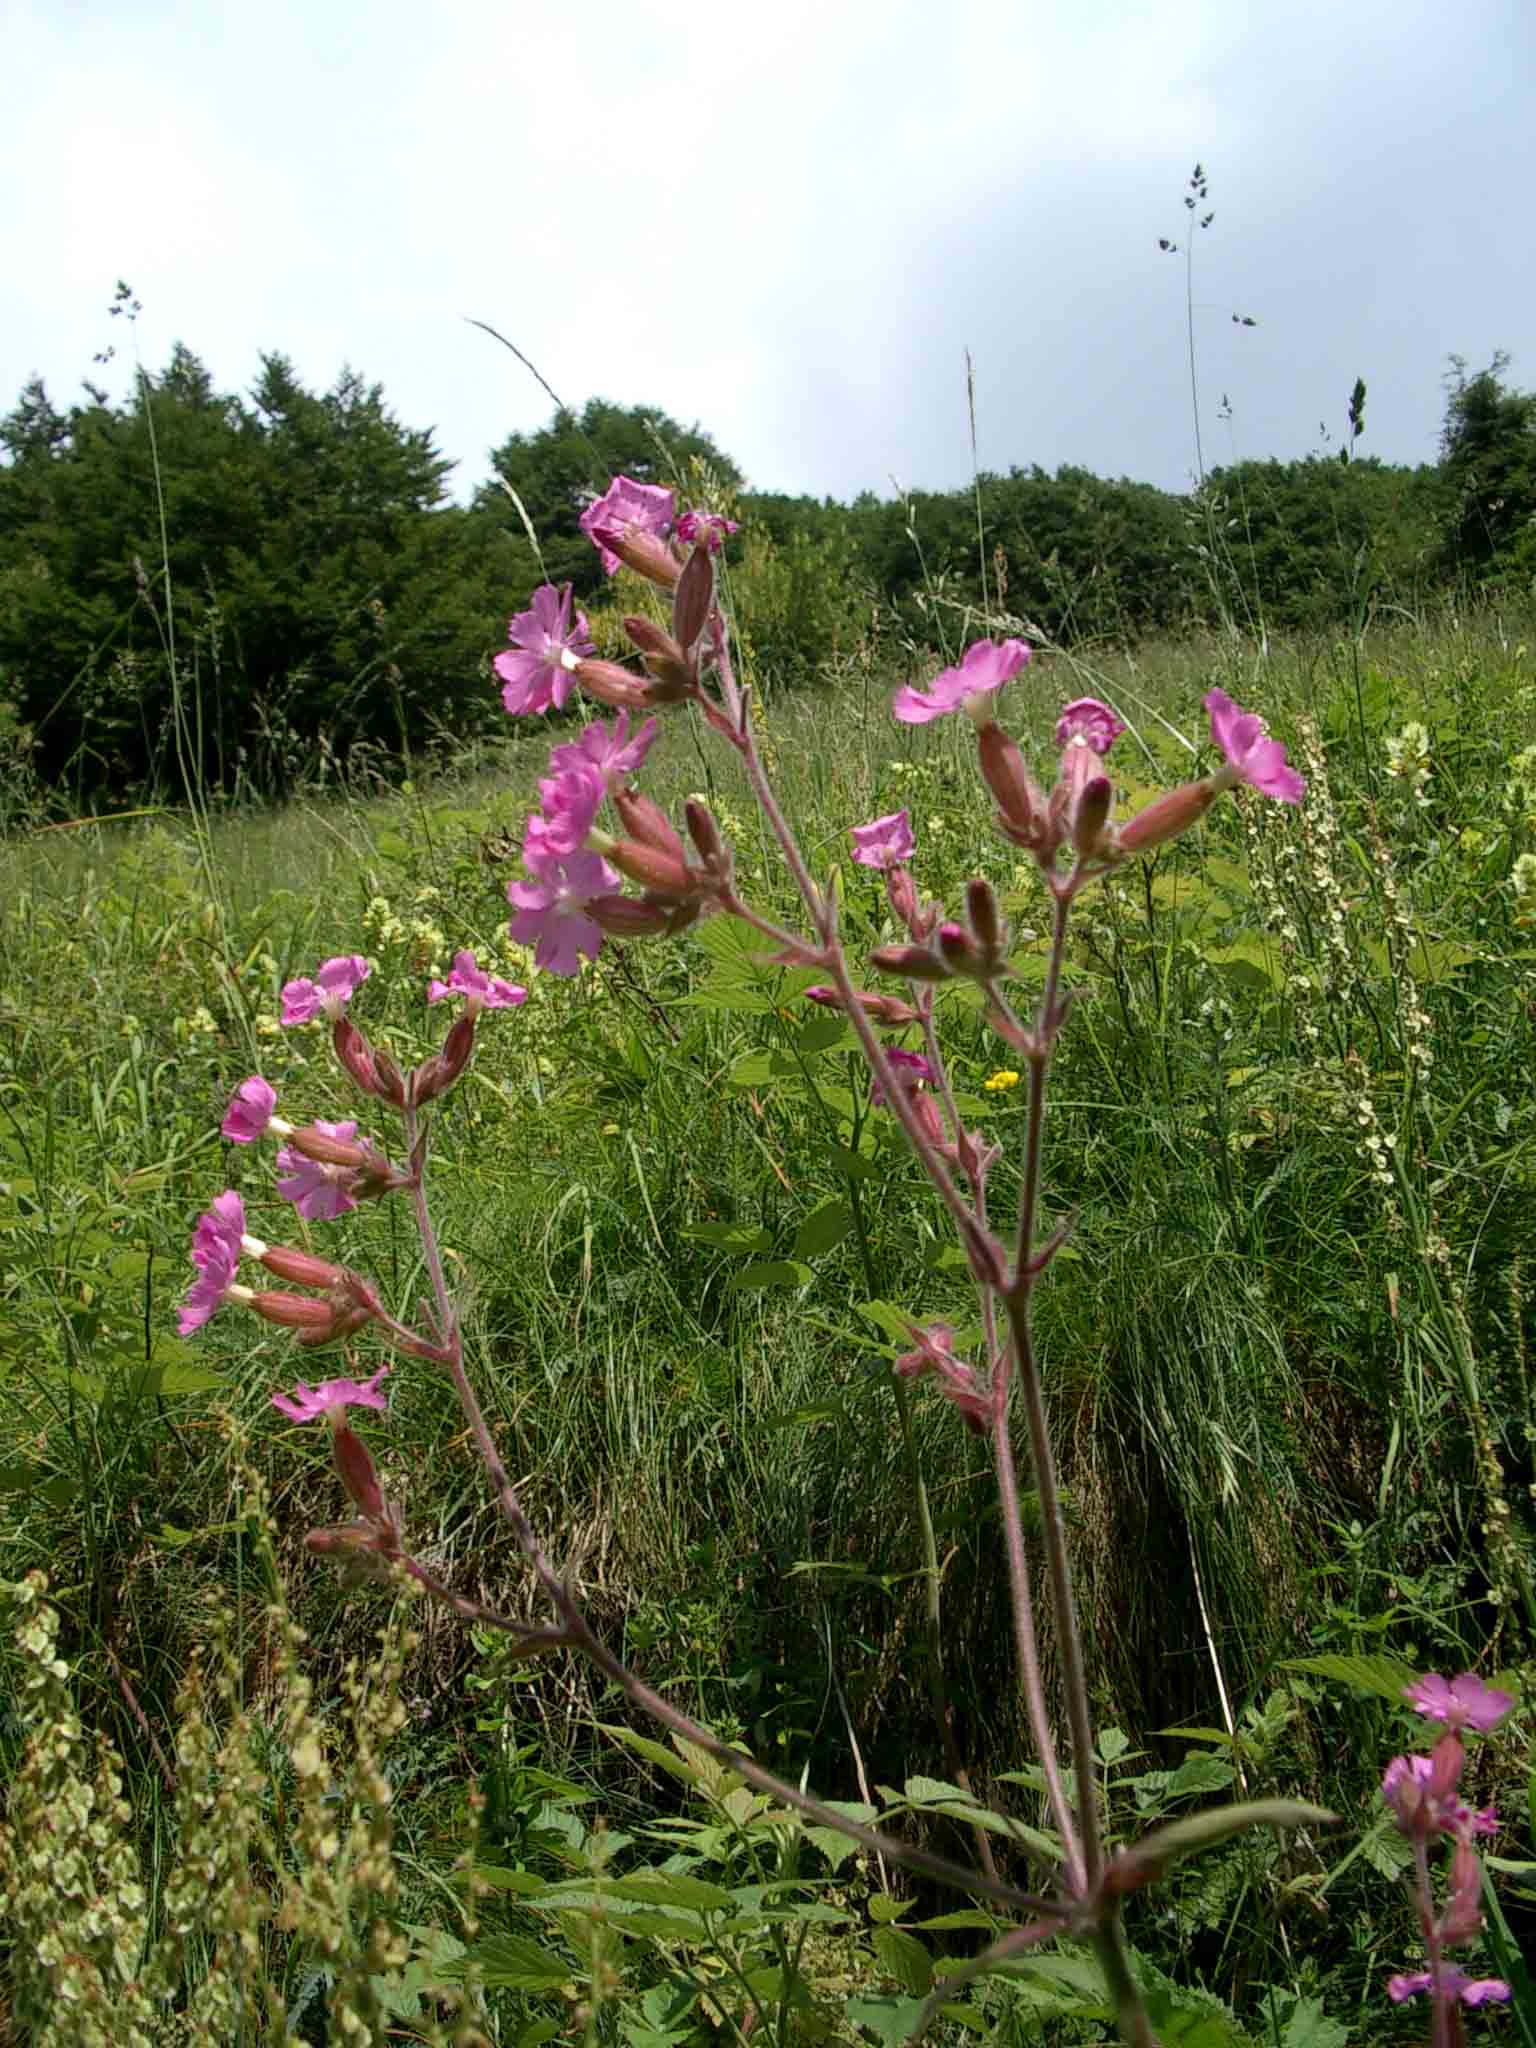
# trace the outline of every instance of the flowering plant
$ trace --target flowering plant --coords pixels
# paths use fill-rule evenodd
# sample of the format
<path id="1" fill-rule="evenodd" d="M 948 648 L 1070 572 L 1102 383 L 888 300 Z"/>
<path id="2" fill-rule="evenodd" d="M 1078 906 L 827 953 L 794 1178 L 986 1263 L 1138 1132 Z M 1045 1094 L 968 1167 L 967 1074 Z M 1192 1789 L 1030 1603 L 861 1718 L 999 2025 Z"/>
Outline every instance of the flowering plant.
<path id="1" fill-rule="evenodd" d="M 408 1075 L 346 1015 L 368 963 L 348 955 L 284 991 L 284 1021 L 327 1020 L 338 1060 L 362 1093 L 401 1119 L 403 1165 L 396 1166 L 350 1122 L 287 1126 L 259 1076 L 240 1084 L 224 1128 L 239 1143 L 273 1131 L 286 1138 L 287 1193 L 307 1216 L 333 1216 L 356 1201 L 406 1194 L 420 1235 L 432 1297 L 416 1327 L 395 1318 L 363 1277 L 247 1237 L 237 1195 L 224 1194 L 200 1223 L 184 1327 L 196 1327 L 226 1300 L 293 1328 L 306 1346 L 370 1332 L 397 1355 L 447 1375 L 545 1613 L 526 1617 L 462 1596 L 413 1555 L 401 1506 L 388 1498 L 366 1447 L 344 1419 L 347 1404 L 380 1407 L 379 1379 L 331 1381 L 278 1399 L 293 1420 L 329 1414 L 338 1473 L 357 1512 L 351 1523 L 310 1533 L 309 1547 L 367 1569 L 404 1572 L 462 1616 L 508 1634 L 519 1657 L 575 1648 L 652 1718 L 782 1804 L 884 1856 L 1006 1909 L 1016 1924 L 932 1995 L 930 2014 L 964 1982 L 1026 1948 L 1064 1933 L 1087 1941 L 1099 1956 L 1122 2038 L 1134 2048 L 1156 2048 L 1121 1926 L 1123 1902 L 1176 1859 L 1253 1825 L 1292 1826 L 1330 1817 L 1295 1800 L 1254 1801 L 1171 1823 L 1118 1850 L 1105 1841 L 1096 1746 L 1065 1521 L 1032 1322 L 1032 1300 L 1071 1228 L 1039 1234 L 1048 1077 L 1071 1004 L 1062 976 L 1073 909 L 1082 893 L 1141 853 L 1188 831 L 1235 784 L 1293 806 L 1306 790 L 1278 741 L 1219 689 L 1205 698 L 1218 765 L 1117 821 L 1107 757 L 1126 726 L 1112 705 L 1080 697 L 1061 710 L 1054 778 L 1038 780 L 1000 719 L 1001 693 L 1032 657 L 1025 642 L 980 640 L 927 688 L 899 692 L 893 714 L 909 724 L 965 713 L 1000 833 L 1030 858 L 1051 911 L 1042 993 L 1032 1013 L 1017 1006 L 1010 928 L 991 884 L 972 878 L 959 916 L 922 897 L 910 867 L 917 845 L 905 810 L 851 828 L 852 860 L 879 874 L 898 938 L 873 950 L 867 965 L 893 986 L 867 989 L 842 937 L 838 880 L 817 876 L 779 802 L 756 739 L 749 695 L 736 678 L 729 624 L 717 599 L 715 558 L 729 524 L 704 513 L 677 518 L 672 494 L 620 477 L 581 521 L 610 573 L 623 562 L 671 596 L 670 626 L 627 618 L 638 668 L 596 658 L 569 595 L 546 586 L 511 623 L 515 652 L 497 658 L 508 711 L 528 716 L 559 708 L 577 691 L 620 714 L 555 747 L 522 843 L 525 877 L 508 885 L 512 938 L 533 947 L 540 970 L 570 977 L 612 937 L 662 940 L 709 916 L 736 919 L 773 962 L 815 972 L 807 999 L 845 1015 L 870 1071 L 870 1101 L 899 1125 L 956 1233 L 977 1291 L 979 1340 L 967 1346 L 950 1323 L 911 1324 L 894 1375 L 899 1401 L 928 1386 L 989 1449 L 996 1479 L 1020 1689 L 1062 1858 L 1057 1883 L 1034 1891 L 1001 1874 L 981 1837 L 973 1868 L 856 1821 L 717 1740 L 613 1654 L 551 1563 L 503 1461 L 465 1366 L 462 1328 L 427 1204 L 430 1107 L 466 1070 L 481 1009 L 514 1006 L 524 993 L 482 974 L 467 954 L 430 996 L 466 998 L 441 1050 Z M 799 899 L 792 923 L 771 915 L 741 892 L 731 845 L 705 800 L 687 799 L 680 830 L 637 781 L 663 718 L 692 716 L 736 757 Z M 971 983 L 1007 1059 L 987 1087 L 1022 1086 L 1026 1110 L 1017 1214 L 994 1220 L 989 1196 L 1000 1147 L 965 1121 L 935 1024 L 936 991 L 954 980 Z M 1418 1844 L 1449 1828 L 1468 1855 L 1477 1816 L 1462 1821 L 1448 1764 L 1425 1773 L 1406 1763 L 1386 1795 Z M 1064 1706 L 1064 1742 L 1051 1714 L 1038 1646 L 1037 1601 L 1025 1545 L 1014 1431 L 1027 1443 Z M 1421 1711 L 1439 1713 L 1454 1744 L 1490 1710 L 1472 1680 L 1424 1681 Z M 1439 1951 L 1469 1919 L 1464 1868 L 1429 1948 L 1437 2011 L 1453 1994 Z M 233 1278 L 242 1255 L 315 1292 L 306 1296 L 252 1292 Z"/>

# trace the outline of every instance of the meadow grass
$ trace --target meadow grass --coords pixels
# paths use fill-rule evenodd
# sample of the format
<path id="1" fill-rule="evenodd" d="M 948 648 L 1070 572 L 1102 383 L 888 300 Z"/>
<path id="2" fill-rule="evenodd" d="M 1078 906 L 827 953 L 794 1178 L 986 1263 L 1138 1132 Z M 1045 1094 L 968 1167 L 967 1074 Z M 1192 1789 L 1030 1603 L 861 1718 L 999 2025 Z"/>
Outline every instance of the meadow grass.
<path id="1" fill-rule="evenodd" d="M 1536 839 L 1535 675 L 1530 649 L 1496 615 L 1444 616 L 1343 641 L 1249 650 L 1223 639 L 1035 664 L 1008 694 L 1007 723 L 1040 759 L 1061 700 L 1092 687 L 1131 723 L 1114 759 L 1129 801 L 1184 775 L 1210 685 L 1259 706 L 1313 780 L 1299 820 L 1234 802 L 1196 835 L 1103 885 L 1081 914 L 1047 1142 L 1047 1203 L 1077 1226 L 1036 1305 L 1101 1718 L 1150 1744 L 1159 1728 L 1230 1721 L 1268 1781 L 1365 1812 L 1392 1740 L 1390 1712 L 1289 1668 L 1298 1657 L 1383 1652 L 1446 1671 L 1528 1658 L 1533 1632 L 1530 1230 L 1536 1181 L 1536 904 L 1517 895 L 1515 861 Z M 921 1676 L 920 1553 L 891 1401 L 889 1329 L 860 1303 L 969 1321 L 967 1276 L 926 1185 L 868 1100 L 848 1043 L 807 1044 L 804 1003 L 706 929 L 677 943 L 612 947 L 575 983 L 539 979 L 521 1012 L 482 1020 L 476 1067 L 442 1112 L 435 1202 L 483 1398 L 510 1465 L 599 1625 L 682 1704 L 832 1793 L 940 1764 Z M 225 1314 L 191 1345 L 172 1335 L 193 1218 L 223 1185 L 242 1188 L 258 1234 L 292 1242 L 296 1224 L 255 1162 L 216 1136 L 233 1083 L 259 1067 L 290 1117 L 349 1115 L 320 1034 L 277 1028 L 278 988 L 331 953 L 365 951 L 377 966 L 357 1005 L 370 1035 L 418 1058 L 441 1036 L 424 985 L 465 944 L 515 970 L 502 894 L 545 747 L 535 732 L 471 778 L 260 813 L 47 831 L 0 846 L 0 1579 L 47 1571 L 92 1720 L 120 1741 L 143 1828 L 166 1826 L 155 1748 L 193 1650 L 222 1612 L 243 1629 L 250 1564 L 233 1445 L 269 1489 L 282 1564 L 321 1691 L 377 1629 L 376 1607 L 301 1555 L 302 1532 L 333 1517 L 325 1449 L 277 1422 L 269 1395 L 308 1368 L 282 1335 Z M 835 692 L 769 697 L 763 751 L 814 866 L 842 866 L 848 930 L 875 944 L 887 912 L 875 880 L 846 862 L 849 823 L 909 807 L 923 890 L 949 898 L 978 869 L 1005 895 L 1025 982 L 1041 966 L 1044 919 L 1029 867 L 992 832 L 963 731 L 895 727 L 886 676 L 850 673 Z M 453 1621 L 420 1617 L 395 1823 L 425 1896 L 462 1839 L 465 1791 L 531 1742 L 550 1769 L 598 1773 L 617 1812 L 638 1809 L 591 1720 L 616 1716 L 580 1671 L 511 1676 Z M 1363 1933 L 1353 1903 L 1381 1885 L 1380 1856 L 1341 1880 L 1350 1913 L 1287 1926 L 1295 1897 L 1330 1892 L 1330 1850 L 1234 1855 L 1135 1938 L 1175 1970 L 1188 1956 L 1233 1998 L 1282 1968 L 1360 2003 L 1397 1907 Z M 981 1781 L 1024 1762 L 986 1453 L 933 1402 L 915 1416 L 944 1565 L 945 1635 L 962 1752 Z M 378 1448 L 419 1552 L 462 1591 L 515 1605 L 519 1571 L 445 1383 L 401 1364 Z M 659 802 L 707 790 L 758 903 L 790 908 L 736 771 L 673 724 L 646 770 Z M 1016 1135 L 1024 1095 L 963 994 L 940 1009 L 967 1115 Z M 312 1233 L 407 1309 L 424 1290 L 418 1245 L 384 1203 Z M 809 1219 L 837 1203 L 854 1226 L 820 1251 Z M 264 1649 L 254 1620 L 239 1653 L 259 1689 Z"/>

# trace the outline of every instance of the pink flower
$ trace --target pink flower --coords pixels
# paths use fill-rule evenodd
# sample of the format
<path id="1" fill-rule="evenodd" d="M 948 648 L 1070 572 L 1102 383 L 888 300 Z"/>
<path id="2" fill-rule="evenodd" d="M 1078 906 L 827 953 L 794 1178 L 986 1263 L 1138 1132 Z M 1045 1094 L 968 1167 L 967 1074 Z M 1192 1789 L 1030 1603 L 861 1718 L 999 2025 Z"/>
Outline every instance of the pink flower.
<path id="1" fill-rule="evenodd" d="M 499 977 L 489 976 L 478 968 L 473 951 L 461 950 L 455 954 L 453 967 L 446 982 L 434 979 L 429 983 L 428 1002 L 435 1003 L 454 995 L 464 995 L 477 1007 L 493 1009 L 519 1006 L 527 1000 L 528 989 Z"/>
<path id="2" fill-rule="evenodd" d="M 1058 749 L 1065 750 L 1075 741 L 1083 743 L 1099 756 L 1106 755 L 1115 739 L 1126 730 L 1125 724 L 1100 700 L 1085 696 L 1067 704 L 1060 715 L 1055 730 L 1055 743 Z"/>
<path id="3" fill-rule="evenodd" d="M 678 539 L 687 544 L 702 543 L 710 553 L 718 553 L 725 538 L 739 531 L 739 523 L 728 519 L 721 515 L 708 513 L 695 509 L 684 513 L 676 521 L 675 531 Z"/>
<path id="4" fill-rule="evenodd" d="M 521 854 L 525 865 L 536 874 L 542 873 L 547 865 L 561 861 L 582 848 L 604 797 L 604 783 L 592 768 L 585 764 L 540 781 L 542 810 L 529 815 Z"/>
<path id="5" fill-rule="evenodd" d="M 557 747 L 552 751 L 550 765 L 558 773 L 582 769 L 594 769 L 606 783 L 627 778 L 638 773 L 660 729 L 656 718 L 648 719 L 632 740 L 627 740 L 628 712 L 621 711 L 611 731 L 599 721 L 588 725 L 577 741 Z"/>
<path id="6" fill-rule="evenodd" d="M 334 1220 L 357 1206 L 351 1192 L 358 1177 L 352 1168 L 316 1161 L 287 1146 L 277 1153 L 276 1165 L 288 1175 L 276 1183 L 279 1194 L 294 1204 L 299 1214 L 309 1220 Z M 314 1128 L 327 1137 L 350 1141 L 356 1136 L 356 1120 L 333 1122 L 316 1119 Z"/>
<path id="7" fill-rule="evenodd" d="M 892 705 L 897 720 L 911 724 L 926 723 L 964 705 L 971 698 L 993 693 L 1011 678 L 1031 659 L 1031 648 L 1021 640 L 1009 639 L 998 645 L 987 639 L 971 645 L 959 666 L 942 671 L 926 693 L 907 686 L 898 692 Z"/>
<path id="8" fill-rule="evenodd" d="M 911 831 L 908 811 L 904 809 L 850 829 L 854 846 L 854 861 L 877 870 L 886 870 L 910 860 L 915 850 L 915 842 Z"/>
<path id="9" fill-rule="evenodd" d="M 259 1074 L 250 1076 L 238 1086 L 226 1112 L 221 1128 L 222 1135 L 236 1143 L 250 1143 L 261 1137 L 271 1121 L 277 1098 L 275 1090 Z"/>
<path id="10" fill-rule="evenodd" d="M 310 1021 L 322 1012 L 332 1020 L 339 1015 L 358 986 L 370 976 L 371 968 L 362 955 L 332 957 L 321 965 L 314 980 L 302 978 L 287 982 L 281 992 L 283 1025 L 290 1026 Z"/>
<path id="11" fill-rule="evenodd" d="M 345 1377 L 327 1380 L 314 1387 L 299 1381 L 292 1396 L 280 1393 L 272 1395 L 272 1405 L 295 1422 L 304 1423 L 325 1415 L 339 1416 L 350 1405 L 366 1406 L 381 1411 L 387 1410 L 387 1396 L 379 1391 L 380 1382 L 392 1368 L 387 1363 L 363 1384 Z"/>
<path id="12" fill-rule="evenodd" d="M 552 859 L 539 867 L 536 881 L 509 883 L 506 895 L 517 913 L 509 924 L 510 936 L 518 943 L 536 942 L 535 961 L 539 968 L 564 976 L 577 974 L 581 955 L 594 960 L 601 947 L 603 934 L 598 924 L 584 912 L 591 899 L 617 890 L 620 878 L 607 862 L 593 852 L 579 851 L 563 859 Z"/>
<path id="13" fill-rule="evenodd" d="M 1451 1729 L 1469 1728 L 1479 1732 L 1486 1732 L 1497 1726 L 1515 1707 L 1513 1695 L 1486 1684 L 1473 1673 L 1467 1671 L 1451 1681 L 1432 1673 L 1405 1688 L 1405 1696 L 1418 1713 Z"/>
<path id="14" fill-rule="evenodd" d="M 935 1079 L 934 1070 L 925 1056 L 897 1048 L 887 1048 L 887 1058 L 894 1071 L 894 1077 L 905 1092 L 910 1093 Z M 886 1103 L 886 1093 L 877 1077 L 872 1077 L 870 1099 L 872 1107 L 880 1107 Z"/>
<path id="15" fill-rule="evenodd" d="M 579 522 L 582 530 L 598 548 L 604 572 L 611 575 L 620 567 L 621 555 L 614 550 L 623 543 L 648 538 L 655 542 L 663 542 L 672 529 L 675 511 L 674 493 L 662 487 L 644 485 L 621 474 L 613 480 L 607 492 L 584 511 Z"/>
<path id="16" fill-rule="evenodd" d="M 1221 689 L 1212 689 L 1202 701 L 1210 716 L 1213 739 L 1224 755 L 1227 765 L 1212 778 L 1219 787 L 1229 787 L 1239 779 L 1264 794 L 1287 803 L 1300 803 L 1306 791 L 1306 781 L 1287 764 L 1284 746 L 1266 735 L 1261 719 L 1244 711 Z"/>
<path id="17" fill-rule="evenodd" d="M 509 714 L 539 713 L 563 705 L 574 686 L 574 675 L 564 660 L 568 652 L 574 659 L 594 654 L 585 613 L 577 611 L 571 620 L 572 586 L 566 583 L 559 591 L 547 583 L 534 592 L 529 609 L 511 618 L 507 632 L 515 650 L 498 653 L 492 665 L 503 683 L 502 701 Z"/>
<path id="18" fill-rule="evenodd" d="M 1440 1980 L 1442 1993 L 1474 2008 L 1489 2002 L 1510 2000 L 1511 1986 L 1502 1978 L 1470 1979 L 1455 1965 L 1441 1965 Z M 1396 2003 L 1422 1993 L 1433 1993 L 1435 1980 L 1431 1972 L 1425 1971 L 1407 1975 L 1395 1975 L 1389 1980 L 1388 1995 Z"/>
<path id="19" fill-rule="evenodd" d="M 179 1312 L 178 1327 L 180 1336 L 187 1337 L 206 1324 L 222 1303 L 238 1269 L 245 1232 L 245 1215 L 240 1195 L 227 1189 L 197 1221 L 190 1256 L 200 1272 Z"/>
<path id="20" fill-rule="evenodd" d="M 1497 1816 L 1492 1807 L 1474 1811 L 1456 1796 L 1462 1759 L 1459 1737 L 1447 1736 L 1433 1753 L 1395 1757 L 1383 1775 L 1382 1793 L 1404 1834 L 1428 1836 L 1444 1833 L 1466 1838 L 1476 1834 L 1491 1834 L 1497 1832 Z"/>

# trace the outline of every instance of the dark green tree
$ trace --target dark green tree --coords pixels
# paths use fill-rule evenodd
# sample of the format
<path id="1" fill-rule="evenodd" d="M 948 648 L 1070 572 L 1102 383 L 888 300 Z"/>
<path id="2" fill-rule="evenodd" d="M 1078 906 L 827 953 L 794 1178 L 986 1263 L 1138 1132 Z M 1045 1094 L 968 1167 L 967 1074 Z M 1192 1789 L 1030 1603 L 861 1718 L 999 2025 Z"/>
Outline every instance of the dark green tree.
<path id="1" fill-rule="evenodd" d="M 1449 498 L 1445 542 L 1445 565 L 1451 571 L 1480 582 L 1507 575 L 1528 576 L 1536 571 L 1536 395 L 1512 390 L 1503 379 L 1510 357 L 1498 350 L 1484 369 L 1469 377 L 1464 357 L 1452 356 L 1446 379 L 1446 407 L 1441 446 L 1441 466 Z"/>

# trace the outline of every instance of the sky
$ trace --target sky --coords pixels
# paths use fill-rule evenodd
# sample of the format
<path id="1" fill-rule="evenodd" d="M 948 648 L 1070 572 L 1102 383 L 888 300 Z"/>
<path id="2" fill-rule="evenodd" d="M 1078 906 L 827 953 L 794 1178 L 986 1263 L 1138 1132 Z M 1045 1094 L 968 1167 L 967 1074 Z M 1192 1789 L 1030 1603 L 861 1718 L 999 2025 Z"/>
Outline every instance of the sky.
<path id="1" fill-rule="evenodd" d="M 7 256 L 0 285 L 0 408 L 39 372 L 57 403 L 78 397 L 85 377 L 125 392 L 135 343 L 152 371 L 183 341 L 227 391 L 249 391 L 263 352 L 284 352 L 313 389 L 352 366 L 376 382 L 407 426 L 433 427 L 462 497 L 488 476 L 495 445 L 548 423 L 551 400 L 518 361 L 469 322 L 487 321 L 518 345 L 567 404 L 600 397 L 701 423 L 758 489 L 838 497 L 965 484 L 973 469 L 964 359 L 973 361 L 979 467 L 1073 464 L 1186 490 L 1196 469 L 1189 354 L 1192 325 L 1205 464 L 1337 447 L 1355 377 L 1369 386 L 1361 453 L 1409 463 L 1435 459 L 1448 355 L 1479 368 L 1502 347 L 1520 388 L 1536 387 L 1536 6 L 1529 0 L 950 0 L 781 0 L 688 7 L 673 0 L 303 0 L 0 0 L 0 176 Z M 1197 160 L 1207 174 L 1211 226 L 1193 233 L 1192 321 L 1186 321 L 1186 183 Z M 132 333 L 106 312 L 121 277 L 143 306 Z"/>

